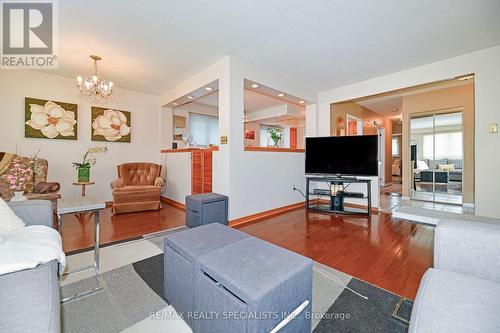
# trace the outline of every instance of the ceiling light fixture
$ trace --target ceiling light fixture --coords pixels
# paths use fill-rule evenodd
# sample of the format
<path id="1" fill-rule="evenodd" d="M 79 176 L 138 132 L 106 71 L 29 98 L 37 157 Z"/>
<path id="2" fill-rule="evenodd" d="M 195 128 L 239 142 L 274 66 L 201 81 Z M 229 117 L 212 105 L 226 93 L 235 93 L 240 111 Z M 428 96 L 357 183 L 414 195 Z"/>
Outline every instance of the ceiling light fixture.
<path id="1" fill-rule="evenodd" d="M 193 99 L 195 97 L 188 95 L 190 96 L 187 96 L 188 99 Z"/>
<path id="2" fill-rule="evenodd" d="M 97 74 L 97 62 L 103 59 L 98 56 L 94 55 L 90 55 L 90 57 L 94 63 L 94 75 L 85 77 L 79 76 L 77 78 L 77 86 L 81 94 L 86 96 L 92 101 L 96 101 L 102 103 L 107 102 L 109 96 L 112 94 L 114 85 L 112 81 L 107 81 L 101 78 Z"/>
<path id="3" fill-rule="evenodd" d="M 392 112 L 397 112 L 398 110 L 398 108 L 394 108 L 393 107 Z"/>
<path id="4" fill-rule="evenodd" d="M 205 90 L 207 91 L 211 91 L 214 89 L 210 87 L 205 87 Z"/>
<path id="5" fill-rule="evenodd" d="M 302 100 L 299 101 L 300 104 L 304 104 L 305 102 Z"/>
<path id="6" fill-rule="evenodd" d="M 174 101 L 173 105 L 176 106 L 179 104 L 175 102 Z"/>
<path id="7" fill-rule="evenodd" d="M 283 93 L 279 93 L 278 95 L 279 97 L 283 97 L 286 95 Z"/>
<path id="8" fill-rule="evenodd" d="M 259 85 L 255 83 L 250 86 L 253 88 L 258 88 L 259 86 Z"/>

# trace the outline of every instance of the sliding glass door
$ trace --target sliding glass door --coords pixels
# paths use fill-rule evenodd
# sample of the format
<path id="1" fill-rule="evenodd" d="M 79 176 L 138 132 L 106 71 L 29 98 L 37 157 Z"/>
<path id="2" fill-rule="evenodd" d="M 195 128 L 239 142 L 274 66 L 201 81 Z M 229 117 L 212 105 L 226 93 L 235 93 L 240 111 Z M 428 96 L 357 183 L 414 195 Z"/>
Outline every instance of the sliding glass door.
<path id="1" fill-rule="evenodd" d="M 411 146 L 410 151 L 413 171 L 411 196 L 412 199 L 432 202 L 454 204 L 462 204 L 463 162 L 463 130 L 462 111 L 458 112 L 436 113 L 412 116 L 410 120 L 410 138 Z"/>

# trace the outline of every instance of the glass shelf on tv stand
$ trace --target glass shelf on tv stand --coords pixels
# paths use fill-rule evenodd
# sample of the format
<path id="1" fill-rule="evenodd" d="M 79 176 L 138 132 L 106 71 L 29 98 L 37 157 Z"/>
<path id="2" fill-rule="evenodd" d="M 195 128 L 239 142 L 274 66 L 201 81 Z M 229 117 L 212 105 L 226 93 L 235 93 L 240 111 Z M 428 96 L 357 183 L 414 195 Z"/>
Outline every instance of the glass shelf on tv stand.
<path id="1" fill-rule="evenodd" d="M 313 211 L 334 214 L 357 215 L 371 216 L 371 179 L 359 179 L 351 177 L 306 176 L 306 209 Z M 332 209 L 331 204 L 332 197 L 330 194 L 328 189 L 320 188 L 324 193 L 315 193 L 310 191 L 310 182 L 318 182 L 329 183 L 328 187 L 329 189 L 332 182 L 339 182 L 348 184 L 355 183 L 362 183 L 366 184 L 366 192 L 367 194 L 362 197 L 351 197 L 347 196 L 343 198 L 348 198 L 362 200 L 367 200 L 367 207 L 366 209 L 355 207 L 348 205 L 343 205 L 343 210 L 338 210 Z M 321 200 L 322 197 L 326 197 L 330 199 L 328 202 L 313 202 Z"/>
<path id="2" fill-rule="evenodd" d="M 309 206 L 308 210 L 316 212 L 328 213 L 329 214 L 350 215 L 354 215 L 367 216 L 371 215 L 366 211 L 368 210 L 360 208 L 352 207 L 344 207 L 344 210 L 333 210 L 331 209 L 329 204 L 314 204 Z"/>

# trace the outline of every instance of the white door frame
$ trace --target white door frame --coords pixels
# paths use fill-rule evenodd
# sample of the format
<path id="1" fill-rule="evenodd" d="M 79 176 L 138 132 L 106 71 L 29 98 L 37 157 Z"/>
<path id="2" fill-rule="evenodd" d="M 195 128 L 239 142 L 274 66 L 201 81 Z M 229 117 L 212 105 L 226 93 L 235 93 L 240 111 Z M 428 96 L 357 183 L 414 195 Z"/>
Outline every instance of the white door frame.
<path id="1" fill-rule="evenodd" d="M 380 127 L 377 131 L 378 135 L 378 159 L 379 167 L 378 165 L 379 175 L 379 186 L 384 188 L 385 184 L 385 158 L 386 160 L 385 151 L 385 129 Z"/>

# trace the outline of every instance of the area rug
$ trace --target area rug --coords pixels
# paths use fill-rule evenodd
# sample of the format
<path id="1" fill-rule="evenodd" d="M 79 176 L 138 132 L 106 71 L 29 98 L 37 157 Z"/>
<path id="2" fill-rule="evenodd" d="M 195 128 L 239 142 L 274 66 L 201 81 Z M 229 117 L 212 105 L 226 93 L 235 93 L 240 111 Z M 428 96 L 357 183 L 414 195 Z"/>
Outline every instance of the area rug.
<path id="1" fill-rule="evenodd" d="M 62 309 L 63 332 L 168 332 L 177 333 L 192 332 L 189 327 L 163 297 L 163 261 L 162 246 L 165 233 L 139 240 L 107 247 L 101 252 L 101 259 L 104 263 L 102 276 L 105 287 L 103 291 L 88 297 L 63 304 Z M 407 332 L 407 325 L 391 315 L 400 297 L 319 263 L 314 263 L 313 280 L 312 331 L 317 332 Z M 62 288 L 62 297 L 96 286 L 95 278 L 83 275 L 80 279 L 65 282 Z M 133 258 L 127 263 L 121 255 Z M 78 254 L 80 260 L 88 254 Z M 402 316 L 408 316 L 411 311 L 411 301 L 408 313 Z M 73 260 L 69 255 L 68 260 Z"/>

